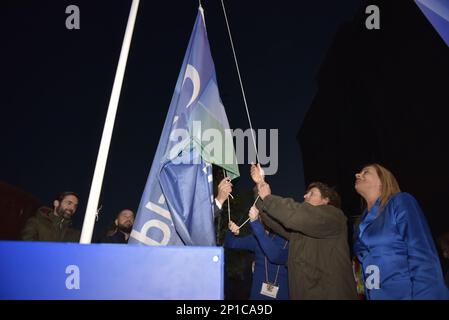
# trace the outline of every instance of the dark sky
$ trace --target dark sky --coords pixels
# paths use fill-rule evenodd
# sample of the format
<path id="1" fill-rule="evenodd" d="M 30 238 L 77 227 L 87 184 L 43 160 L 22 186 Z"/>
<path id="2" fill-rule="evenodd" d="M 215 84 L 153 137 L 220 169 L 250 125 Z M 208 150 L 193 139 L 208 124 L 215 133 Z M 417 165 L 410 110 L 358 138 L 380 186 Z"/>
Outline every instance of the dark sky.
<path id="1" fill-rule="evenodd" d="M 56 194 L 66 189 L 79 192 L 82 201 L 75 222 L 80 228 L 86 206 L 102 131 L 131 1 L 47 1 L 2 0 L 0 6 L 0 37 L 2 45 L 0 52 L 0 134 L 1 140 L 0 179 L 35 195 L 48 205 Z M 304 188 L 301 154 L 296 138 L 302 119 L 315 94 L 317 72 L 338 27 L 360 7 L 362 0 L 273 1 L 257 0 L 226 0 L 226 7 L 254 128 L 279 129 L 279 165 L 277 174 L 269 179 L 275 193 L 300 199 Z M 102 225 L 123 207 L 137 208 L 146 181 L 197 12 L 198 0 L 155 1 L 141 0 L 116 120 L 100 202 L 103 206 Z M 248 124 L 221 5 L 219 0 L 205 0 L 203 4 L 210 43 L 222 99 L 232 128 L 248 129 Z M 72 4 L 79 5 L 81 30 L 66 30 L 66 7 Z M 240 165 L 242 175 L 236 186 L 243 189 L 250 187 L 247 165 Z"/>

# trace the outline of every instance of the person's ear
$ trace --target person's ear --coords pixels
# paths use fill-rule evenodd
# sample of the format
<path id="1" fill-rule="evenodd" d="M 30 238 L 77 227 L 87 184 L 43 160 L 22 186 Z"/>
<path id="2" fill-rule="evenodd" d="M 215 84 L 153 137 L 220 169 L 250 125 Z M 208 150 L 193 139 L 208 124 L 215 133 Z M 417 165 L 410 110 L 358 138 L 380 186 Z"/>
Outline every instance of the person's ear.
<path id="1" fill-rule="evenodd" d="M 53 204 L 54 208 L 59 207 L 60 204 L 58 200 L 54 200 Z"/>
<path id="2" fill-rule="evenodd" d="M 322 199 L 324 200 L 324 203 L 326 205 L 328 205 L 330 201 L 331 200 L 327 197 Z"/>
<path id="3" fill-rule="evenodd" d="M 118 219 L 114 219 L 116 220 L 114 222 L 117 227 L 118 225 Z"/>

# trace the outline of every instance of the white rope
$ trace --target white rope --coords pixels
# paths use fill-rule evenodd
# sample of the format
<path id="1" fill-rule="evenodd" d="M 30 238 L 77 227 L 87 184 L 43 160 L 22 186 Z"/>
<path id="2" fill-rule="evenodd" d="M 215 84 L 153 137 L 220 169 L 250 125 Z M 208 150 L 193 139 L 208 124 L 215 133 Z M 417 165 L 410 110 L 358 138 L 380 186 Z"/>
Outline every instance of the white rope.
<path id="1" fill-rule="evenodd" d="M 239 229 L 245 225 L 250 219 L 249 217 L 243 224 L 238 227 L 238 229 Z M 258 195 L 252 206 L 254 206 L 259 198 L 259 195 Z"/>
<path id="2" fill-rule="evenodd" d="M 228 224 L 231 220 L 230 209 L 230 201 L 228 196 L 227 200 L 228 214 Z"/>
<path id="3" fill-rule="evenodd" d="M 260 196 L 258 195 L 255 200 L 252 206 L 254 206 L 258 200 Z"/>
<path id="4" fill-rule="evenodd" d="M 230 203 L 229 196 L 227 197 L 227 201 L 228 217 L 228 225 L 230 221 L 231 221 L 230 208 Z M 225 169 L 223 169 L 223 173 L 224 177 L 228 178 L 227 177 L 227 175 Z"/>
<path id="5" fill-rule="evenodd" d="M 239 229 L 245 225 L 250 219 L 249 217 L 243 224 L 238 227 L 238 229 Z"/>
<path id="6" fill-rule="evenodd" d="M 221 0 L 221 2 L 226 22 L 228 32 L 230 40 L 236 67 L 240 84 L 243 97 L 247 115 L 251 131 L 254 147 L 256 154 L 256 158 L 258 163 L 260 163 L 258 155 L 258 152 L 255 139 L 254 132 L 251 121 L 247 104 L 246 97 L 242 82 L 238 63 L 235 51 L 232 37 L 229 24 L 228 21 L 226 11 L 223 0 Z"/>
<path id="7" fill-rule="evenodd" d="M 228 215 L 228 224 L 231 220 L 230 209 L 230 203 L 229 196 L 233 199 L 234 199 L 234 198 L 231 193 L 230 193 L 228 197 L 227 199 Z M 223 170 L 223 174 L 225 178 L 228 178 L 228 176 L 224 168 Z"/>

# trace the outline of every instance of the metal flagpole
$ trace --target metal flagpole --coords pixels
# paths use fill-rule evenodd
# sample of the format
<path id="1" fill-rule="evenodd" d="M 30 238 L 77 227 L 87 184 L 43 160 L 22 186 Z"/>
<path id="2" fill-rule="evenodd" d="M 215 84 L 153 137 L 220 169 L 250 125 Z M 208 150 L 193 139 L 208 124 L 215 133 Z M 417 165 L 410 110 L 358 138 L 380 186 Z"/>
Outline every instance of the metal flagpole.
<path id="1" fill-rule="evenodd" d="M 133 0 L 130 11 L 127 24 L 113 86 L 108 108 L 106 119 L 103 131 L 95 168 L 85 215 L 81 234 L 80 243 L 91 243 L 98 203 L 101 191 L 105 168 L 107 160 L 117 109 L 123 80 L 129 51 L 140 0 Z"/>

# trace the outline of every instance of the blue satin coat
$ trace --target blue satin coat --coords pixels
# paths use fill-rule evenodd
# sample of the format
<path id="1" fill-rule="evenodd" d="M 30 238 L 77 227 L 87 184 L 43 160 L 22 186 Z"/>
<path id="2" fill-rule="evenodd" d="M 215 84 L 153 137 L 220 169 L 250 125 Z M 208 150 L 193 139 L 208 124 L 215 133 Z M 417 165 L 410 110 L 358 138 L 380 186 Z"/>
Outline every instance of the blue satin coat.
<path id="1" fill-rule="evenodd" d="M 354 245 L 354 251 L 362 266 L 362 274 L 364 278 L 366 299 L 449 299 L 449 290 L 445 285 L 438 255 L 425 217 L 415 198 L 407 193 L 398 193 L 390 198 L 384 209 L 379 214 L 380 200 L 369 211 L 365 210 L 358 228 L 356 230 L 356 237 Z"/>
<path id="2" fill-rule="evenodd" d="M 277 284 L 279 288 L 277 300 L 289 300 L 288 280 L 287 269 L 286 265 L 288 257 L 288 241 L 279 235 L 271 234 L 266 234 L 263 226 L 258 219 L 250 223 L 253 234 L 241 237 L 237 237 L 228 231 L 226 235 L 224 246 L 228 248 L 245 249 L 255 253 L 255 264 L 250 299 L 253 300 L 273 300 L 273 298 L 260 294 L 263 282 L 266 282 L 265 263 L 265 257 L 267 257 L 267 269 L 269 282 L 273 283 L 278 273 Z"/>

